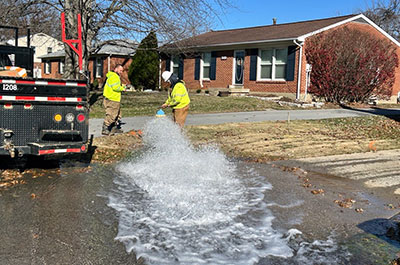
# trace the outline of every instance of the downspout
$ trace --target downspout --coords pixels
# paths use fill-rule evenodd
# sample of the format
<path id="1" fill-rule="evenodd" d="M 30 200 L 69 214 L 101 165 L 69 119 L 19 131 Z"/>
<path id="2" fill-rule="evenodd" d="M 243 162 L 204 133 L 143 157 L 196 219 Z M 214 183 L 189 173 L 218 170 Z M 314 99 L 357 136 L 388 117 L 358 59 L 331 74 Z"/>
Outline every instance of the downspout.
<path id="1" fill-rule="evenodd" d="M 292 41 L 300 48 L 299 51 L 299 59 L 298 70 L 298 74 L 297 87 L 296 100 L 300 100 L 301 86 L 301 81 L 302 63 L 302 55 L 304 40 L 305 39 L 301 37 Z"/>
<path id="2" fill-rule="evenodd" d="M 110 72 L 110 58 L 112 55 L 113 54 L 109 54 L 108 59 L 108 72 Z"/>
<path id="3" fill-rule="evenodd" d="M 161 70 L 162 64 L 161 65 L 162 61 L 160 57 L 159 59 L 159 76 L 158 80 L 159 86 L 159 90 L 161 90 L 161 80 L 162 72 L 161 74 L 162 68 Z"/>

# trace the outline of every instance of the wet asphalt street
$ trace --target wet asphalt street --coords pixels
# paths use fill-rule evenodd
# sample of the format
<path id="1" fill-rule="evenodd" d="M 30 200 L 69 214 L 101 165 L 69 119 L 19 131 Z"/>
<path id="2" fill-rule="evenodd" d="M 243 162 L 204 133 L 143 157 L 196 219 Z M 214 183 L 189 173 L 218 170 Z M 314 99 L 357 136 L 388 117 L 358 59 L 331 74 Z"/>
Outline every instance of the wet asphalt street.
<path id="1" fill-rule="evenodd" d="M 112 166 L 100 166 L 94 165 L 90 168 L 62 165 L 60 167 L 30 170 L 24 177 L 26 184 L 17 185 L 9 189 L 0 191 L 0 243 L 0 264 L 139 264 L 134 253 L 127 253 L 123 244 L 115 240 L 118 230 L 118 217 L 115 211 L 107 206 L 109 192 L 114 189 L 113 179 L 117 173 Z M 334 260 L 327 251 L 325 262 L 308 264 L 388 264 L 400 249 L 398 242 L 385 237 L 386 228 L 391 225 L 389 218 L 396 214 L 396 209 L 389 209 L 386 205 L 400 203 L 399 198 L 386 194 L 384 190 L 378 191 L 364 187 L 360 181 L 340 178 L 299 169 L 284 168 L 279 163 L 263 164 L 250 164 L 238 161 L 238 167 L 252 167 L 259 175 L 264 175 L 273 188 L 266 195 L 265 201 L 271 204 L 269 208 L 275 217 L 273 224 L 274 228 L 282 232 L 295 228 L 303 233 L 298 243 L 294 242 L 293 249 L 299 249 L 301 244 L 310 244 L 316 240 L 329 240 L 333 235 L 333 241 L 345 250 L 336 252 Z M 262 258 L 258 264 L 307 264 L 297 261 L 296 256 L 290 259 L 271 257 Z M 340 207 L 333 201 L 350 198 L 355 201 L 351 208 Z M 323 189 L 323 194 L 312 194 L 311 190 Z M 363 213 L 355 212 L 356 207 L 363 209 Z M 333 263 L 337 256 L 341 257 L 338 263 Z M 347 257 L 347 249 L 351 250 L 351 256 Z M 305 187 L 306 180 L 311 186 Z"/>
<path id="2" fill-rule="evenodd" d="M 399 212 L 400 202 L 400 195 L 396 194 L 397 186 L 381 186 L 366 185 L 366 181 L 385 177 L 385 171 L 381 170 L 367 178 L 352 178 L 353 174 L 364 175 L 362 168 L 369 168 L 365 165 L 390 161 L 394 169 L 399 169 L 396 163 L 397 151 L 388 158 L 371 160 L 371 156 L 342 158 L 331 157 L 329 162 L 324 158 L 299 161 L 288 161 L 263 164 L 253 164 L 237 161 L 239 167 L 252 167 L 258 175 L 266 176 L 266 181 L 274 187 L 266 193 L 265 200 L 274 217 L 273 228 L 284 233 L 290 229 L 297 229 L 302 232 L 302 236 L 289 244 L 295 253 L 294 257 L 287 259 L 268 256 L 260 259 L 258 264 L 268 265 L 282 264 L 390 264 L 400 250 L 399 242 L 388 237 L 387 229 L 395 224 L 391 219 Z M 49 166 L 46 162 L 42 167 L 29 169 L 24 174 L 24 183 L 0 191 L 0 265 L 53 264 L 143 264 L 142 258 L 138 263 L 135 253 L 127 253 L 123 244 L 115 239 L 118 233 L 118 214 L 107 205 L 109 193 L 116 187 L 113 181 L 117 174 L 113 166 L 68 164 Z M 267 113 L 260 112 L 251 113 L 195 115 L 202 119 L 188 118 L 188 124 L 201 124 L 220 123 L 229 116 L 228 122 L 241 121 L 260 121 L 273 116 L 272 111 Z M 330 242 L 331 238 L 337 248 L 334 252 L 322 251 L 322 261 L 313 263 L 313 256 L 319 249 L 314 250 L 306 256 L 308 263 L 297 259 L 304 246 L 313 246 L 312 242 Z M 126 118 L 125 130 L 142 125 L 138 120 Z M 371 113 L 362 111 L 350 114 L 346 111 L 340 109 L 335 115 L 371 115 Z M 96 134 L 98 129 L 97 123 L 101 124 L 101 119 L 91 120 L 91 133 Z M 309 117 L 301 111 L 290 115 L 292 119 Z M 276 119 L 287 119 L 288 111 L 282 111 Z M 325 110 L 325 115 L 314 113 L 319 118 L 332 114 L 330 110 Z M 339 204 L 346 201 L 351 203 L 344 206 Z M 391 178 L 396 179 L 396 174 L 391 174 Z M 142 117 L 144 123 L 146 118 Z"/>
<path id="3" fill-rule="evenodd" d="M 107 202 L 106 195 L 112 183 L 112 174 L 105 167 L 100 170 L 94 166 L 88 173 L 86 167 L 65 167 L 49 169 L 35 169 L 24 177 L 26 184 L 18 185 L 7 190 L 0 191 L 0 243 L 0 264 L 4 265 L 13 264 L 17 265 L 32 264 L 136 264 L 136 255 L 126 253 L 125 248 L 122 244 L 114 240 L 117 230 L 117 220 L 114 212 L 106 206 Z"/>

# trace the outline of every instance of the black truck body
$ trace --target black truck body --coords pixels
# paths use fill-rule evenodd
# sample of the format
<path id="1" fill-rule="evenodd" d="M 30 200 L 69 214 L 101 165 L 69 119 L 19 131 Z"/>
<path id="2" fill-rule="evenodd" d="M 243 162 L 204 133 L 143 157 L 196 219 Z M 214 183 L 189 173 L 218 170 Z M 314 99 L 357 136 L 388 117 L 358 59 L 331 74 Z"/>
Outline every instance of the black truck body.
<path id="1" fill-rule="evenodd" d="M 0 63 L 6 64 L 10 55 L 14 56 L 15 66 L 24 67 L 28 74 L 27 78 L 0 76 L 0 155 L 15 157 L 21 157 L 25 155 L 33 155 L 40 156 L 56 154 L 86 153 L 88 148 L 89 120 L 88 93 L 86 80 L 74 80 L 40 79 L 32 77 L 33 69 L 33 49 L 26 47 L 0 46 Z"/>

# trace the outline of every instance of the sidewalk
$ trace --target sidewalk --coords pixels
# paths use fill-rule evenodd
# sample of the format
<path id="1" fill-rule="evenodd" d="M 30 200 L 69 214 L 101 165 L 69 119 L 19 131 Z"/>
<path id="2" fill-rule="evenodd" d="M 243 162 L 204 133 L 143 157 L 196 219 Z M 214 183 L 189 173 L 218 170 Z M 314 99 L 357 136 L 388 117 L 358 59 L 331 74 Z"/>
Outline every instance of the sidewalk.
<path id="1" fill-rule="evenodd" d="M 391 115 L 400 115 L 400 109 L 329 109 L 320 109 L 316 110 L 272 110 L 248 112 L 222 113 L 200 114 L 189 114 L 187 118 L 186 125 L 204 125 L 230 123 L 253 122 L 289 120 L 304 120 L 323 119 L 334 118 L 357 117 L 369 115 L 382 115 L 386 116 Z M 153 116 L 138 116 L 134 117 L 123 117 L 122 121 L 124 122 L 123 129 L 125 131 L 143 129 L 147 121 L 155 117 Z M 89 135 L 93 134 L 95 138 L 101 136 L 101 130 L 103 119 L 97 119 L 89 119 Z"/>

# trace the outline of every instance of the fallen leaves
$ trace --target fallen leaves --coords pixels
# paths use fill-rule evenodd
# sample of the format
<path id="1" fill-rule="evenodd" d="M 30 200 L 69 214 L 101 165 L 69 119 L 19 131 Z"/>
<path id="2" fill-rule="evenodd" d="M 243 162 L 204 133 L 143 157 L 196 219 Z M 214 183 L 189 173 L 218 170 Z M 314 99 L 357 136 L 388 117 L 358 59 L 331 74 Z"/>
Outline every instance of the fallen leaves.
<path id="1" fill-rule="evenodd" d="M 334 203 L 338 204 L 340 207 L 345 208 L 351 208 L 356 201 L 354 199 L 348 198 L 346 198 L 342 200 L 335 200 Z"/>
<path id="2" fill-rule="evenodd" d="M 94 139 L 94 145 L 96 148 L 94 153 L 92 157 L 92 162 L 99 162 L 104 164 L 108 164 L 122 159 L 134 150 L 142 146 L 142 141 L 141 137 L 142 133 L 140 130 L 135 131 L 133 130 L 126 133 L 118 134 L 111 136 L 102 137 L 98 137 Z"/>
<path id="3" fill-rule="evenodd" d="M 17 170 L 4 170 L 0 175 L 0 188 L 7 188 L 20 184 L 26 184 L 26 181 L 21 178 L 23 178 L 23 174 L 22 174 Z"/>
<path id="4" fill-rule="evenodd" d="M 377 151 L 377 149 L 375 145 L 375 141 L 371 141 L 368 146 L 369 150 L 375 152 Z"/>
<path id="5" fill-rule="evenodd" d="M 317 190 L 312 190 L 311 193 L 315 195 L 319 194 L 323 194 L 325 191 L 322 189 L 315 189 Z"/>

